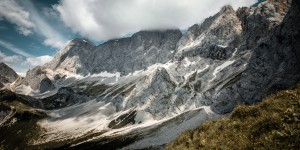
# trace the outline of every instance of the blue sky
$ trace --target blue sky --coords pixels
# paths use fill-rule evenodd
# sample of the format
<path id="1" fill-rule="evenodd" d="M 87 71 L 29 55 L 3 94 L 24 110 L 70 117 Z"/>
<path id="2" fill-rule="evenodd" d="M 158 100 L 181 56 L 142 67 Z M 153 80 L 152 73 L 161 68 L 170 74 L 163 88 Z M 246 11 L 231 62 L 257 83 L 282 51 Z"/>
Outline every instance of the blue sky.
<path id="1" fill-rule="evenodd" d="M 236 9 L 241 6 L 249 6 L 257 2 L 257 0 L 162 0 L 0 0 L 0 61 L 5 62 L 18 72 L 23 74 L 29 69 L 37 65 L 42 65 L 52 59 L 57 52 L 64 47 L 72 38 L 85 38 L 97 44 L 110 39 L 123 37 L 138 31 L 143 30 L 178 28 L 183 30 L 196 23 L 200 23 L 206 18 L 216 13 L 225 5 L 231 5 Z"/>
<path id="2" fill-rule="evenodd" d="M 23 33 L 18 29 L 22 24 L 16 21 L 11 20 L 6 16 L 0 13 L 0 59 L 11 66 L 15 70 L 22 73 L 26 72 L 27 70 L 35 65 L 39 65 L 45 62 L 50 60 L 58 50 L 62 48 L 67 41 L 75 37 L 82 37 L 79 35 L 74 33 L 67 27 L 63 23 L 56 14 L 50 14 L 53 13 L 52 5 L 58 4 L 58 0 L 24 0 L 20 1 L 15 1 L 15 4 L 11 4 L 9 10 L 16 11 L 21 8 L 29 14 L 28 20 L 34 24 L 34 27 L 30 28 L 29 26 L 30 33 Z M 45 43 L 47 39 L 51 39 L 52 38 L 56 38 L 64 44 L 58 44 Z M 57 32 L 53 35 L 46 32 Z M 2 5 L 7 1 L 0 1 Z M 48 25 L 45 28 L 44 24 Z M 3 13 L 9 13 L 8 11 Z"/>

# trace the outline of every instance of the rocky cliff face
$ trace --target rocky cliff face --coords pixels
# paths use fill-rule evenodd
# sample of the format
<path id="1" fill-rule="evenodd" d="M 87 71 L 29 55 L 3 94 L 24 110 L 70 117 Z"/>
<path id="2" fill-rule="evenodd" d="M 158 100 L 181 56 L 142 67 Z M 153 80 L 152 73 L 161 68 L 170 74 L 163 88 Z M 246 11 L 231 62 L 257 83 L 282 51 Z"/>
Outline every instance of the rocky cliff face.
<path id="1" fill-rule="evenodd" d="M 103 44 L 98 46 L 95 51 L 95 54 L 91 54 L 89 57 L 91 61 L 88 62 L 89 69 L 91 73 L 98 73 L 103 71 L 114 72 L 120 72 L 122 76 L 137 70 L 142 70 L 156 63 L 165 63 L 172 59 L 173 56 L 176 49 L 176 44 L 182 35 L 180 30 L 167 30 L 165 31 L 142 31 L 135 34 L 128 38 L 113 40 L 107 42 Z"/>
<path id="2" fill-rule="evenodd" d="M 179 41 L 177 45 L 176 58 L 181 60 L 185 57 L 191 57 L 199 55 L 204 58 L 207 58 L 223 60 L 228 58 L 234 50 L 234 47 L 229 47 L 230 43 L 231 43 L 238 37 L 242 30 L 241 24 L 235 12 L 231 6 L 224 6 L 220 12 L 213 16 L 208 18 L 200 25 L 196 24 L 189 28 L 187 32 Z"/>
<path id="3" fill-rule="evenodd" d="M 54 70 L 60 69 L 76 73 L 81 73 L 85 72 L 87 65 L 86 67 L 87 62 L 91 60 L 88 56 L 91 53 L 93 53 L 93 51 L 96 47 L 95 45 L 90 42 L 86 40 L 80 39 L 75 39 L 71 41 L 70 41 L 66 47 L 56 54 L 56 55 L 53 60 L 46 64 L 45 63 L 45 67 Z"/>
<path id="4" fill-rule="evenodd" d="M 17 78 L 19 78 L 18 74 L 11 68 L 9 66 L 2 62 L 0 62 L 0 88 L 4 87 L 4 85 L 10 83 L 14 82 Z"/>
<path id="5" fill-rule="evenodd" d="M 265 96 L 276 91 L 288 88 L 298 82 L 300 78 L 300 65 L 299 52 L 300 37 L 299 35 L 300 31 L 299 27 L 300 23 L 298 14 L 300 9 L 298 2 L 294 1 L 291 9 L 287 15 L 282 19 L 287 9 L 278 9 L 282 6 L 289 6 L 290 1 L 277 1 L 270 3 L 265 3 L 254 10 L 254 12 L 243 20 L 243 24 L 245 24 L 245 32 L 246 38 L 255 39 L 258 40 L 247 40 L 247 44 L 241 46 L 250 47 L 250 42 L 256 42 L 253 46 L 253 53 L 246 70 L 241 75 L 241 79 L 236 83 L 229 87 L 222 89 L 217 95 L 215 99 L 217 102 L 213 107 L 216 112 L 224 113 L 231 110 L 223 109 L 230 105 L 232 105 L 239 101 L 247 104 L 251 104 L 261 100 Z M 254 18 L 265 18 L 260 20 L 264 20 L 264 22 L 258 22 L 256 23 Z M 254 30 L 258 30 L 258 33 L 252 34 Z M 251 12 L 251 10 L 243 9 L 247 12 Z M 254 34 L 257 37 L 253 37 Z"/>
<path id="6" fill-rule="evenodd" d="M 53 90 L 55 87 L 52 81 L 48 78 L 47 73 L 45 69 L 45 67 L 38 66 L 28 71 L 24 80 L 23 79 L 23 84 L 30 86 L 33 90 L 37 90 L 42 93 L 47 92 L 45 91 Z"/>
<path id="7" fill-rule="evenodd" d="M 144 69 L 149 66 L 156 63 L 165 63 L 171 59 L 175 50 L 177 42 L 182 35 L 180 30 L 167 30 L 165 31 L 142 31 L 134 34 L 130 37 L 126 38 L 111 40 L 102 44 L 95 46 L 89 42 L 85 40 L 76 39 L 71 41 L 64 49 L 55 56 L 54 60 L 47 64 L 46 63 L 46 67 L 54 70 L 59 69 L 63 69 L 72 72 L 85 75 L 90 74 L 95 74 L 106 71 L 109 72 L 119 72 L 123 75 L 139 70 Z"/>

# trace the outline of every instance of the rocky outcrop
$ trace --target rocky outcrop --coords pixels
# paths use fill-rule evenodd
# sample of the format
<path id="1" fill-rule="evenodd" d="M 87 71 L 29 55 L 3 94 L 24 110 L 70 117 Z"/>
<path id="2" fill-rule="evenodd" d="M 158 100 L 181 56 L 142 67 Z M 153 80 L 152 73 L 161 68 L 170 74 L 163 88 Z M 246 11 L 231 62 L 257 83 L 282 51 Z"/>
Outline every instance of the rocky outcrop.
<path id="1" fill-rule="evenodd" d="M 53 60 L 48 63 L 44 65 L 45 67 L 53 70 L 60 69 L 75 73 L 79 73 L 86 72 L 88 71 L 86 66 L 87 62 L 91 60 L 88 56 L 91 52 L 92 53 L 96 46 L 87 40 L 79 39 L 73 39 L 73 40 L 69 42 L 67 46 L 59 52 L 56 55 Z"/>
<path id="2" fill-rule="evenodd" d="M 214 59 L 223 60 L 229 58 L 233 51 L 235 47 L 230 47 L 230 43 L 234 41 L 240 34 L 242 29 L 240 21 L 235 12 L 231 6 L 224 6 L 220 12 L 213 16 L 208 18 L 200 25 L 195 25 L 189 28 L 186 34 L 181 38 L 177 44 L 177 49 L 175 57 L 177 60 L 181 60 L 185 57 L 189 57 L 200 56 L 204 58 L 210 58 Z"/>
<path id="3" fill-rule="evenodd" d="M 47 91 L 51 90 L 55 88 L 55 86 L 52 81 L 48 78 L 47 73 L 45 69 L 45 67 L 38 66 L 34 68 L 29 70 L 26 75 L 25 80 L 24 78 L 23 82 L 25 85 L 29 85 L 33 90 L 39 90 L 40 93 L 43 93 Z"/>
<path id="4" fill-rule="evenodd" d="M 48 97 L 41 100 L 43 102 L 45 109 L 57 109 L 65 107 L 78 103 L 82 103 L 92 99 L 93 98 L 92 96 L 88 96 L 77 94 L 71 89 L 73 88 L 67 87 L 61 87 L 56 94 Z"/>
<path id="5" fill-rule="evenodd" d="M 276 27 L 281 23 L 287 12 L 290 5 L 290 1 L 288 0 L 282 0 L 284 1 L 280 1 L 280 3 L 276 2 L 269 2 L 261 3 L 258 7 L 250 8 L 242 7 L 244 8 L 239 8 L 236 13 L 240 20 L 241 20 L 241 24 L 243 29 L 243 32 L 240 40 L 241 44 L 240 45 L 241 49 L 243 49 L 247 50 L 255 48 L 256 45 L 257 47 L 257 42 L 259 42 L 259 40 L 263 40 L 263 37 L 268 36 L 265 34 L 269 34 Z M 283 4 L 286 8 L 284 9 L 279 9 Z"/>
<path id="6" fill-rule="evenodd" d="M 10 83 L 14 82 L 17 78 L 19 78 L 18 74 L 11 68 L 9 66 L 2 62 L 0 62 L 0 88 L 4 87 L 4 84 Z"/>
<path id="7" fill-rule="evenodd" d="M 279 24 L 280 21 L 268 18 L 284 14 L 285 9 L 279 9 L 283 11 L 281 12 L 276 11 L 272 8 L 278 8 L 275 6 L 285 5 L 287 1 L 283 1 L 271 3 L 264 3 L 254 11 L 257 12 L 246 17 L 245 21 L 252 35 L 260 35 L 261 32 L 265 33 L 265 36 L 260 37 L 255 45 L 252 46 L 254 47 L 253 53 L 248 66 L 244 73 L 241 75 L 241 79 L 233 85 L 222 90 L 217 94 L 215 99 L 216 103 L 213 105 L 214 111 L 221 113 L 230 112 L 233 107 L 238 101 L 247 104 L 251 104 L 261 100 L 265 96 L 276 91 L 284 89 L 296 84 L 296 83 L 300 81 L 300 50 L 299 52 L 300 44 L 300 28 L 299 30 L 300 22 L 300 6 L 299 1 L 294 0 L 290 10 L 281 23 Z M 258 12 L 262 12 L 260 18 L 264 18 L 266 10 L 268 12 L 273 12 L 272 15 L 266 15 L 267 20 L 273 20 L 273 22 L 268 25 L 260 22 L 254 23 L 253 17 L 259 16 Z M 259 32 L 254 34 L 252 29 L 260 29 Z M 266 7 L 271 7 L 271 9 L 266 9 L 262 11 Z M 258 27 L 254 27 L 250 25 L 258 26 L 258 24 L 262 24 Z M 249 42 L 253 42 L 251 39 Z"/>

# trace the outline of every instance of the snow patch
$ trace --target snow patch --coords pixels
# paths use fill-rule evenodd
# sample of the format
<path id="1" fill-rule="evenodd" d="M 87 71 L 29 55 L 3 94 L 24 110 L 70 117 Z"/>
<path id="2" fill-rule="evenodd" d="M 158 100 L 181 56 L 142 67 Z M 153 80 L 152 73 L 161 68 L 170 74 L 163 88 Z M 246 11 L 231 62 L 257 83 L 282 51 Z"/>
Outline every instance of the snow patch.
<path id="1" fill-rule="evenodd" d="M 138 110 L 136 115 L 135 119 L 134 119 L 137 124 L 149 122 L 154 120 L 151 114 L 145 111 Z"/>
<path id="2" fill-rule="evenodd" d="M 225 68 L 230 65 L 234 63 L 236 61 L 234 60 L 230 61 L 226 61 L 222 64 L 220 66 L 216 67 L 213 73 L 213 77 L 210 81 L 209 79 L 209 82 L 213 81 L 216 77 L 217 72 L 218 73 Z"/>
<path id="3" fill-rule="evenodd" d="M 229 46 L 223 45 L 216 45 L 219 47 L 223 48 L 227 48 Z"/>

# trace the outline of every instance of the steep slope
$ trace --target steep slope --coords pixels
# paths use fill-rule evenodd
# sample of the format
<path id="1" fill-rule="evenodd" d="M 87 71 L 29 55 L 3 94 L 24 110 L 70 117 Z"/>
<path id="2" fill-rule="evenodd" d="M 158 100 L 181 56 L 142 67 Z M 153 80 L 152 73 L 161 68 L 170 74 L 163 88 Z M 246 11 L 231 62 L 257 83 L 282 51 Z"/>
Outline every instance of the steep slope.
<path id="1" fill-rule="evenodd" d="M 204 22 L 200 25 L 196 24 L 189 28 L 187 32 L 179 41 L 177 45 L 178 48 L 176 52 L 176 58 L 181 60 L 185 57 L 191 56 L 190 57 L 199 55 L 203 58 L 207 58 L 223 60 L 228 58 L 234 50 L 234 45 L 231 47 L 228 46 L 238 37 L 242 30 L 241 24 L 235 12 L 231 6 L 224 6 L 220 12 L 215 15 L 204 20 Z"/>
<path id="2" fill-rule="evenodd" d="M 18 74 L 11 68 L 9 66 L 2 62 L 0 62 L 0 89 L 5 86 L 5 84 L 13 83 L 17 78 L 19 78 Z"/>
<path id="3" fill-rule="evenodd" d="M 245 106 L 241 105 L 234 109 L 230 117 L 225 117 L 216 121 L 207 121 L 195 129 L 187 131 L 182 134 L 174 141 L 166 146 L 166 150 L 182 150 L 187 149 L 191 150 L 206 149 L 300 149 L 300 133 L 299 129 L 300 109 L 300 84 L 290 89 L 278 92 L 267 97 L 259 104 L 251 106 Z"/>
<path id="4" fill-rule="evenodd" d="M 23 84 L 27 86 L 29 86 L 34 90 L 38 90 L 38 92 L 43 93 L 50 90 L 53 90 L 55 87 L 53 83 L 49 78 L 47 75 L 47 72 L 45 68 L 40 66 L 38 66 L 34 68 L 29 70 L 26 74 L 26 76 L 24 80 L 23 79 Z"/>
<path id="5" fill-rule="evenodd" d="M 86 40 L 78 39 L 73 39 L 73 40 L 69 42 L 67 46 L 56 54 L 53 60 L 46 64 L 45 63 L 45 67 L 53 70 L 57 70 L 62 69 L 60 70 L 76 73 L 81 73 L 85 71 L 87 62 L 91 59 L 87 56 L 91 53 L 93 53 L 93 51 L 96 47 L 95 45 L 90 42 Z"/>
<path id="6" fill-rule="evenodd" d="M 263 25 L 267 27 L 268 32 L 259 32 L 266 36 L 262 36 L 259 34 L 255 34 L 255 36 L 259 36 L 255 46 L 254 45 L 253 53 L 247 68 L 241 76 L 241 79 L 237 82 L 228 87 L 223 89 L 216 95 L 215 100 L 217 103 L 213 105 L 213 110 L 220 113 L 230 112 L 233 107 L 227 107 L 233 105 L 238 101 L 247 104 L 251 104 L 260 100 L 267 95 L 279 90 L 284 89 L 296 84 L 300 79 L 300 59 L 299 49 L 300 39 L 299 32 L 300 18 L 299 13 L 300 7 L 297 1 L 294 1 L 291 9 L 280 25 L 279 23 L 280 19 L 276 16 L 283 13 L 278 9 L 274 9 L 278 6 L 286 4 L 287 1 L 283 1 L 284 3 L 269 3 L 264 3 L 253 12 L 250 16 L 246 17 L 246 22 L 244 23 L 247 27 L 246 32 L 250 29 L 250 31 L 259 29 L 259 31 L 264 30 L 257 27 L 260 23 L 254 24 L 254 27 L 251 26 L 254 18 L 266 16 L 266 23 Z M 246 37 L 252 39 L 249 32 Z M 269 14 L 271 9 L 273 13 Z M 272 25 L 270 26 L 266 26 L 266 24 Z M 269 10 L 265 8 L 270 7 Z M 277 24 L 279 26 L 273 26 Z M 275 17 L 278 19 L 273 19 Z"/>

